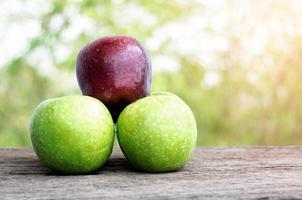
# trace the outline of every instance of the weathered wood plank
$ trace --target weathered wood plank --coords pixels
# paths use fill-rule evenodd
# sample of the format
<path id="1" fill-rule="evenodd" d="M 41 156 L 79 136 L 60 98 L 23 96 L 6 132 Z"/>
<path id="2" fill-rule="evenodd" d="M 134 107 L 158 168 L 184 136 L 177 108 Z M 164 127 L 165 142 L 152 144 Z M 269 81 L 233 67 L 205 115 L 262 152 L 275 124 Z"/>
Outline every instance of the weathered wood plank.
<path id="1" fill-rule="evenodd" d="M 72 176 L 57 175 L 41 165 L 31 149 L 0 149 L 0 199 L 99 199 L 103 198 L 122 199 L 241 199 L 302 199 L 302 147 L 285 147 L 281 148 L 271 147 L 251 147 L 247 148 L 197 148 L 192 159 L 183 170 L 171 173 L 152 174 L 137 172 L 130 166 L 119 150 L 115 149 L 108 163 L 101 169 L 90 175 Z"/>

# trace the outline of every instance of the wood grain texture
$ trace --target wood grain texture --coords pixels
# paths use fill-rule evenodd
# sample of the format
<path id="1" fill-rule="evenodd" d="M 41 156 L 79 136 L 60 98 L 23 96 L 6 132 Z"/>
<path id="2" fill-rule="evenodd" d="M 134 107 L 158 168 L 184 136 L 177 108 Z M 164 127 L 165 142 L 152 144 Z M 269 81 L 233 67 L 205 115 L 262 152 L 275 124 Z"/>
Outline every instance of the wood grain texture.
<path id="1" fill-rule="evenodd" d="M 153 174 L 138 172 L 134 170 L 123 156 L 119 149 L 115 149 L 111 158 L 106 165 L 91 175 L 69 176 L 57 175 L 43 166 L 39 162 L 31 149 L 0 149 L 0 199 L 302 199 L 302 147 L 286 147 L 282 148 L 270 147 L 249 147 L 247 148 L 197 148 L 192 159 L 185 168 L 179 171 L 170 173 Z"/>

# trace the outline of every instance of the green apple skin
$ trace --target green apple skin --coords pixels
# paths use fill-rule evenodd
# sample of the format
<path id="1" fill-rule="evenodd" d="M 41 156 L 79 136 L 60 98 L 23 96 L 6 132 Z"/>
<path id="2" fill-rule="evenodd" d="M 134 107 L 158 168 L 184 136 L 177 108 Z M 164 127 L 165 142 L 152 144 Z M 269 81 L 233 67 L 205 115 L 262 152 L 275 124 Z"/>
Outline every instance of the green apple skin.
<path id="1" fill-rule="evenodd" d="M 29 129 L 34 150 L 42 163 L 48 167 L 60 173 L 67 174 L 85 174 L 95 170 L 102 166 L 107 160 L 111 154 L 114 140 L 114 124 L 111 116 L 108 110 L 99 100 L 86 96 L 66 96 L 47 100 L 38 105 L 33 114 Z"/>
<path id="2" fill-rule="evenodd" d="M 197 136 L 197 128 L 193 113 L 189 107 L 178 97 L 172 93 L 164 92 L 157 92 L 159 93 L 154 93 L 150 96 L 141 99 L 129 105 L 124 109 L 119 117 L 117 125 L 117 135 L 120 146 L 125 156 L 135 168 L 142 171 L 151 172 L 167 172 L 181 169 L 187 162 L 190 158 L 195 148 Z"/>

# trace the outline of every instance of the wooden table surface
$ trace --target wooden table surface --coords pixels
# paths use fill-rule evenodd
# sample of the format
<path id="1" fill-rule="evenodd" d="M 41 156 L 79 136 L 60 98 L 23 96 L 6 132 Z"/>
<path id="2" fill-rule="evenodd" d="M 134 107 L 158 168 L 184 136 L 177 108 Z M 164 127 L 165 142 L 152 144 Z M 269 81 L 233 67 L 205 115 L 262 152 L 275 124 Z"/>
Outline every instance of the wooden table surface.
<path id="1" fill-rule="evenodd" d="M 31 149 L 0 149 L 0 199 L 124 199 L 302 199 L 302 147 L 253 147 L 237 148 L 196 148 L 193 157 L 184 169 L 176 172 L 155 174 L 138 172 L 134 170 L 123 156 L 119 149 L 115 149 L 110 159 L 106 165 L 91 175 L 68 176 L 58 175 L 41 165 Z"/>

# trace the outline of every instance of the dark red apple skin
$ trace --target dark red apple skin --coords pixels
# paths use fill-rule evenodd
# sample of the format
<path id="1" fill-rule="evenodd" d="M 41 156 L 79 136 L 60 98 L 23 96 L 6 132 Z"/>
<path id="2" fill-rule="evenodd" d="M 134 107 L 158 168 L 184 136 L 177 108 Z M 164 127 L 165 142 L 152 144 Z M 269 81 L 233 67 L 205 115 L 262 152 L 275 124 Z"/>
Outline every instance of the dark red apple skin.
<path id="1" fill-rule="evenodd" d="M 129 104 L 145 96 L 149 95 L 152 75 L 151 63 L 148 55 L 146 51 L 138 41 L 133 38 L 126 36 L 112 36 L 98 39 L 82 48 L 77 57 L 76 66 L 76 71 L 78 83 L 83 95 L 95 97 L 105 104 L 111 113 L 112 117 L 116 121 L 121 111 Z"/>

